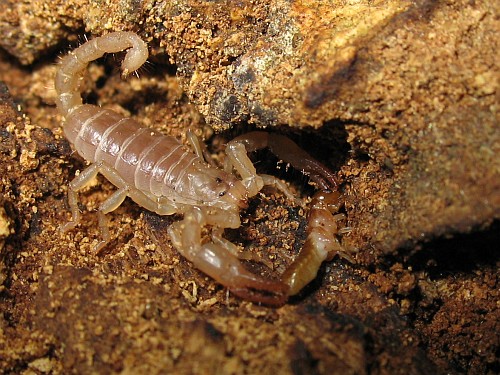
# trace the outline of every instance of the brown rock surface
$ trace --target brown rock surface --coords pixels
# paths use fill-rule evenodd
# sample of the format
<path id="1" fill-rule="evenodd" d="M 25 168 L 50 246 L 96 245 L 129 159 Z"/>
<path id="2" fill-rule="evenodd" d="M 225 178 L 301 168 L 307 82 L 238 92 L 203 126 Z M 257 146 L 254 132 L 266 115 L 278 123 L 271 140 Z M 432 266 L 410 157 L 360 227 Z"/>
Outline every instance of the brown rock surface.
<path id="1" fill-rule="evenodd" d="M 499 373 L 499 250 L 500 176 L 498 110 L 498 5 L 494 2 L 454 1 L 369 1 L 177 2 L 15 1 L 0 1 L 0 82 L 0 159 L 0 371 L 7 373 L 159 372 L 176 370 L 182 373 L 419 373 L 446 372 Z M 345 209 L 352 232 L 342 240 L 347 247 L 358 249 L 355 265 L 338 259 L 324 266 L 316 282 L 298 298 L 278 309 L 259 307 L 227 295 L 223 288 L 196 270 L 171 248 L 165 229 L 176 217 L 157 217 L 128 201 L 111 216 L 113 241 L 102 256 L 90 252 L 99 235 L 92 211 L 114 188 L 102 178 L 83 193 L 84 223 L 69 234 L 59 234 L 58 227 L 68 219 L 65 195 L 68 182 L 84 164 L 64 140 L 51 88 L 57 57 L 87 35 L 98 35 L 111 30 L 135 30 L 150 43 L 152 64 L 138 78 L 121 81 L 112 56 L 90 67 L 82 89 L 87 100 L 130 114 L 149 126 L 180 137 L 189 126 L 208 139 L 212 132 L 206 123 L 220 132 L 232 126 L 237 134 L 249 126 L 278 127 L 337 172 L 348 200 Z M 279 275 L 300 248 L 305 225 L 304 212 L 271 191 L 266 191 L 242 214 L 246 225 L 228 235 L 272 264 L 274 275 Z M 306 195 L 311 191 L 297 173 L 276 172 Z M 227 132 L 210 139 L 214 150 L 233 133 Z M 276 173 L 273 162 L 259 164 L 262 170 Z M 273 159 L 263 152 L 256 159 Z M 254 264 L 256 271 L 271 272 Z"/>

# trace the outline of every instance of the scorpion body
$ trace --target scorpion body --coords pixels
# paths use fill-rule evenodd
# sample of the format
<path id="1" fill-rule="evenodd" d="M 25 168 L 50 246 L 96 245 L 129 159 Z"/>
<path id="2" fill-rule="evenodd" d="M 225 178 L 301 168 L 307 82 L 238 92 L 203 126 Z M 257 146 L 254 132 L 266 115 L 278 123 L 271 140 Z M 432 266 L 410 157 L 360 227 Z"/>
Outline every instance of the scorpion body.
<path id="1" fill-rule="evenodd" d="M 119 189 L 100 205 L 98 214 L 102 240 L 94 247 L 98 253 L 109 242 L 110 236 L 105 215 L 118 207 L 127 196 L 146 209 L 162 215 L 183 214 L 185 218 L 171 225 L 168 231 L 175 248 L 198 268 L 224 285 L 236 294 L 250 300 L 277 305 L 284 303 L 289 295 L 295 294 L 315 276 L 322 261 L 341 251 L 340 245 L 325 251 L 317 242 L 307 240 L 302 253 L 284 276 L 283 281 L 266 279 L 246 270 L 241 263 L 238 247 L 222 237 L 224 228 L 238 228 L 240 224 L 239 210 L 247 206 L 247 199 L 254 196 L 266 185 L 272 185 L 282 190 L 288 197 L 294 198 L 281 181 L 269 175 L 258 175 L 246 153 L 268 146 L 278 157 L 310 176 L 325 193 L 336 188 L 336 182 L 332 173 L 284 136 L 257 131 L 238 137 L 227 144 L 224 169 L 217 168 L 204 158 L 205 150 L 193 136 L 191 141 L 194 152 L 174 138 L 143 127 L 136 121 L 122 116 L 114 111 L 83 103 L 78 87 L 80 79 L 89 63 L 105 54 L 127 50 L 122 66 L 124 76 L 136 70 L 145 62 L 148 56 L 147 46 L 134 32 L 114 32 L 85 43 L 62 59 L 55 81 L 55 87 L 58 94 L 57 107 L 65 118 L 64 133 L 80 155 L 92 164 L 78 175 L 69 185 L 68 200 L 73 219 L 61 228 L 66 231 L 76 226 L 81 218 L 78 208 L 78 192 L 100 172 Z M 324 223 L 310 219 L 308 238 L 324 228 Z M 321 247 L 321 260 L 310 267 L 304 266 L 315 251 Z M 211 241 L 204 244 L 201 231 L 204 226 L 212 226 Z M 325 234 L 335 239 L 336 231 Z M 316 203 L 316 211 L 326 209 Z"/>

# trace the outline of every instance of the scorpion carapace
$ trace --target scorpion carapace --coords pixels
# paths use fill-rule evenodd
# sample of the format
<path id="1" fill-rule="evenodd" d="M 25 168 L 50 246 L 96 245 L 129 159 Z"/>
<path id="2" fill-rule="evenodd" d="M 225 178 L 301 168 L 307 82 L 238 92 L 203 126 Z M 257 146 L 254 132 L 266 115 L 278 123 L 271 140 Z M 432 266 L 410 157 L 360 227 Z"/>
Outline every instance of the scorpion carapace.
<path id="1" fill-rule="evenodd" d="M 282 305 L 289 296 L 296 293 L 315 276 L 322 261 L 343 252 L 336 238 L 339 216 L 333 214 L 337 206 L 331 202 L 330 191 L 336 191 L 335 176 L 325 167 L 284 136 L 257 131 L 241 135 L 227 144 L 224 169 L 217 168 L 205 158 L 207 153 L 195 137 L 190 136 L 193 151 L 173 137 L 164 135 L 142 126 L 136 121 L 109 110 L 93 105 L 83 104 L 78 85 L 87 65 L 104 54 L 127 50 L 122 66 L 124 76 L 136 70 L 147 60 L 148 52 L 146 44 L 134 32 L 113 32 L 86 42 L 62 59 L 55 81 L 55 87 L 58 94 L 57 107 L 65 119 L 64 132 L 78 153 L 91 164 L 68 185 L 68 201 L 72 216 L 72 220 L 61 227 L 64 232 L 76 226 L 80 220 L 78 205 L 78 191 L 88 184 L 99 172 L 117 187 L 116 191 L 99 206 L 98 215 L 102 239 L 94 249 L 99 253 L 110 239 L 106 214 L 117 208 L 127 196 L 144 208 L 161 215 L 182 214 L 183 219 L 172 224 L 168 230 L 173 246 L 196 267 L 222 284 L 234 293 L 246 299 L 271 305 Z M 270 148 L 277 156 L 308 175 L 321 189 L 314 199 L 309 217 L 308 237 L 302 252 L 281 280 L 270 280 L 248 271 L 240 262 L 241 254 L 238 247 L 223 237 L 225 228 L 237 228 L 241 225 L 239 213 L 241 208 L 246 207 L 248 199 L 256 195 L 264 185 L 272 185 L 282 190 L 290 198 L 295 199 L 283 182 L 269 175 L 258 175 L 247 153 L 265 147 Z M 211 227 L 210 242 L 202 241 L 203 227 Z"/>

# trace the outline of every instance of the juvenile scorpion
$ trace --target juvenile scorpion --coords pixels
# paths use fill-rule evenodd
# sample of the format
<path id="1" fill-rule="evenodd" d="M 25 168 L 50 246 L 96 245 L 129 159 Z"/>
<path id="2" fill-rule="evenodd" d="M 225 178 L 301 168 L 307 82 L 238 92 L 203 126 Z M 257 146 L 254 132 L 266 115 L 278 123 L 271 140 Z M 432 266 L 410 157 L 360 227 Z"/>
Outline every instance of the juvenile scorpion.
<path id="1" fill-rule="evenodd" d="M 96 105 L 84 104 L 79 89 L 79 83 L 89 63 L 108 53 L 127 51 L 122 64 L 122 70 L 124 77 L 137 70 L 148 58 L 147 44 L 134 32 L 113 32 L 84 43 L 62 59 L 55 80 L 58 110 L 65 119 L 64 132 L 76 151 L 91 164 L 69 183 L 68 200 L 72 219 L 60 228 L 64 233 L 79 224 L 78 192 L 100 173 L 118 189 L 98 207 L 98 221 L 102 239 L 94 248 L 98 254 L 111 239 L 106 214 L 116 209 L 128 197 L 144 208 L 160 215 L 183 214 L 183 219 L 170 225 L 168 233 L 175 248 L 199 269 L 242 298 L 271 305 L 280 305 L 314 278 L 322 262 L 338 254 L 343 255 L 343 250 L 336 237 L 338 232 L 337 223 L 342 220 L 341 215 L 333 215 L 338 208 L 339 195 L 336 191 L 337 184 L 333 173 L 285 136 L 258 131 L 251 132 L 235 138 L 226 145 L 226 157 L 223 168 L 218 168 L 207 156 L 206 148 L 192 134 L 188 137 L 194 152 L 174 138 L 141 126 L 137 121 Z M 321 190 L 314 197 L 309 215 L 309 227 L 305 245 L 295 261 L 279 280 L 267 279 L 248 271 L 240 261 L 242 257 L 237 246 L 223 237 L 224 228 L 237 228 L 241 225 L 239 211 L 247 206 L 248 199 L 257 195 L 264 185 L 271 185 L 283 191 L 290 198 L 294 198 L 283 182 L 273 176 L 258 174 L 247 153 L 267 147 L 278 157 L 310 177 Z M 202 230 L 205 226 L 212 228 L 209 242 L 203 242 Z"/>

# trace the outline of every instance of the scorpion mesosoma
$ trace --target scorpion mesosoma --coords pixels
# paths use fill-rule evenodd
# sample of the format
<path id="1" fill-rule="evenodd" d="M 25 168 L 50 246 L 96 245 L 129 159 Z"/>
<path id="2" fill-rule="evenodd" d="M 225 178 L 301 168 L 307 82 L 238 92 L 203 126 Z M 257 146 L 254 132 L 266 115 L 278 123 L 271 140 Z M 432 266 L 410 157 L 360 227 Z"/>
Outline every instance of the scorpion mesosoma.
<path id="1" fill-rule="evenodd" d="M 207 151 L 194 135 L 188 136 L 194 152 L 174 138 L 143 127 L 133 119 L 126 118 L 111 110 L 83 103 L 78 84 L 88 64 L 106 54 L 127 51 L 122 64 L 123 76 L 135 71 L 148 59 L 148 50 L 144 41 L 134 32 L 113 32 L 86 42 L 63 58 L 55 79 L 58 109 L 65 120 L 64 133 L 79 154 L 91 164 L 70 182 L 68 190 L 68 202 L 73 219 L 61 227 L 63 233 L 79 224 L 78 192 L 100 172 L 118 189 L 101 204 L 98 210 L 98 218 L 102 239 L 95 248 L 98 253 L 110 239 L 106 214 L 116 209 L 128 197 L 144 208 L 162 215 L 183 214 L 183 219 L 170 225 L 168 232 L 174 247 L 199 269 L 242 298 L 273 305 L 283 304 L 289 296 L 295 294 L 317 275 L 321 262 L 343 252 L 342 248 L 335 236 L 338 232 L 337 223 L 343 215 L 334 215 L 339 201 L 334 174 L 285 136 L 256 131 L 237 137 L 226 145 L 226 158 L 222 169 L 217 167 L 207 156 Z M 247 206 L 248 199 L 254 196 L 266 185 L 271 185 L 283 191 L 290 198 L 294 198 L 283 182 L 269 175 L 258 175 L 247 153 L 266 147 L 270 148 L 278 157 L 310 177 L 320 189 L 313 199 L 309 217 L 308 235 L 301 253 L 280 280 L 267 279 L 246 270 L 240 261 L 242 257 L 237 246 L 223 237 L 224 228 L 239 228 L 240 224 L 239 210 Z M 210 242 L 203 242 L 202 227 L 212 227 Z"/>

